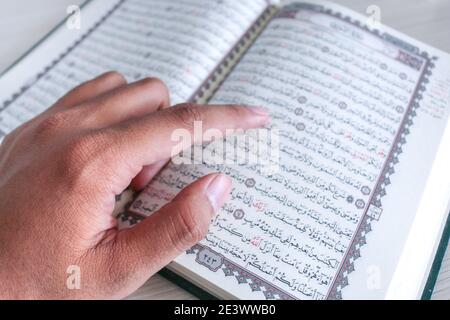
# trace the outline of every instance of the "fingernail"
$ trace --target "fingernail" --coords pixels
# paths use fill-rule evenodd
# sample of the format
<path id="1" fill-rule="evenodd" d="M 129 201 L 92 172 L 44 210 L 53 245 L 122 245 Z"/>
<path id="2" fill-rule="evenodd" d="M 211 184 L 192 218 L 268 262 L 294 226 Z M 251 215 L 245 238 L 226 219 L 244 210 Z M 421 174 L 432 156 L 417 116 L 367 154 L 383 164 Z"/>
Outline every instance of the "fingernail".
<path id="1" fill-rule="evenodd" d="M 227 176 L 223 174 L 218 174 L 210 183 L 207 188 L 206 193 L 207 197 L 215 212 L 216 212 L 222 207 L 226 200 L 231 188 L 231 179 Z"/>
<path id="2" fill-rule="evenodd" d="M 267 109 L 260 107 L 259 107 L 252 106 L 248 108 L 255 114 L 259 116 L 263 116 L 268 117 L 269 115 L 269 113 Z"/>

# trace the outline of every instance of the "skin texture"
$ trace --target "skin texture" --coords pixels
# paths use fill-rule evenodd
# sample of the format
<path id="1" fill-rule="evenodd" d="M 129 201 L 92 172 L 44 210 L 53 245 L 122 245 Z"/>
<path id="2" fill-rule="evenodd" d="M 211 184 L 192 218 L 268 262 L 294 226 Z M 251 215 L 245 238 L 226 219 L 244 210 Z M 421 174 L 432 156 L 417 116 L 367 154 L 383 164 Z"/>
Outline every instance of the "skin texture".
<path id="1" fill-rule="evenodd" d="M 111 71 L 74 89 L 45 112 L 8 135 L 0 147 L 0 299 L 119 299 L 127 296 L 138 288 L 150 277 L 184 251 L 204 237 L 214 214 L 226 200 L 231 188 L 231 179 L 217 173 L 207 176 L 195 182 L 180 193 L 175 199 L 149 218 L 130 230 L 117 231 L 116 220 L 111 217 L 115 202 L 115 197 L 130 185 L 138 190 L 144 187 L 169 159 L 174 142 L 170 140 L 171 132 L 178 128 L 193 130 L 193 121 L 203 121 L 203 129 L 216 128 L 225 133 L 226 129 L 246 129 L 260 127 L 267 123 L 268 115 L 261 109 L 236 106 L 202 106 L 183 104 L 167 109 L 170 103 L 167 88 L 159 79 L 150 78 L 128 85 L 122 75 Z M 80 268 L 80 289 L 69 289 L 66 283 L 69 276 L 68 267 L 74 265 Z"/>

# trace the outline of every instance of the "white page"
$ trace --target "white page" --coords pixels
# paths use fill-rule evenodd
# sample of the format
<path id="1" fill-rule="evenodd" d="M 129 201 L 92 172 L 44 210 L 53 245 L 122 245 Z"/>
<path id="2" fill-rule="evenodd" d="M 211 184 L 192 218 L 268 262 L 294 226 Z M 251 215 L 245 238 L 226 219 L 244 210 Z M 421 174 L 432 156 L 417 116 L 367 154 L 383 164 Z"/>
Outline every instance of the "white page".
<path id="1" fill-rule="evenodd" d="M 233 297 L 263 299 L 384 298 L 403 249 L 448 118 L 448 99 L 450 92 L 449 68 L 450 62 L 448 55 L 412 40 L 384 27 L 378 34 L 357 26 L 358 16 L 337 6 L 292 5 L 284 7 L 279 17 L 274 19 L 214 96 L 211 103 L 241 103 L 268 107 L 272 111 L 273 127 L 280 130 L 280 171 L 272 175 L 259 171 L 254 166 L 172 165 L 159 176 L 133 204 L 132 212 L 143 215 L 149 215 L 195 178 L 213 171 L 223 171 L 235 178 L 232 199 L 214 220 L 206 239 L 175 261 L 172 269 L 188 273 L 191 278 L 201 278 L 221 288 Z M 364 25 L 365 21 L 359 18 L 358 24 Z"/>
<path id="2" fill-rule="evenodd" d="M 123 73 L 129 81 L 135 81 L 149 76 L 161 78 L 169 87 L 172 104 L 184 102 L 190 98 L 268 5 L 264 0 L 240 1 L 181 0 L 168 2 L 161 0 L 127 0 L 115 1 L 95 0 L 82 9 L 82 31 L 70 30 L 63 24 L 54 35 L 21 63 L 7 73 L 0 81 L 0 138 L 21 124 L 47 108 L 73 87 L 102 73 L 113 70 Z"/>

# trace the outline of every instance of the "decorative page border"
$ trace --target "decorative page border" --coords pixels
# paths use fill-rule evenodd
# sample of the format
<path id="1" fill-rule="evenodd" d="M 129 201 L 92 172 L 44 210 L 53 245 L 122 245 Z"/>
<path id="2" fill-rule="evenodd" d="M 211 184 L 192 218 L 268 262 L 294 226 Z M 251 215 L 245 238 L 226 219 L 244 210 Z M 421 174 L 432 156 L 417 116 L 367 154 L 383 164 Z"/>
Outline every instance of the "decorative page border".
<path id="1" fill-rule="evenodd" d="M 399 161 L 398 157 L 402 152 L 402 148 L 406 143 L 406 138 L 410 132 L 416 112 L 419 107 L 437 57 L 432 57 L 426 52 L 422 51 L 417 47 L 410 44 L 387 33 L 383 33 L 376 29 L 370 29 L 365 25 L 349 16 L 343 16 L 341 12 L 336 12 L 321 5 L 306 3 L 295 3 L 282 7 L 274 18 L 294 18 L 300 10 L 309 10 L 335 17 L 396 46 L 404 51 L 407 56 L 399 57 L 400 61 L 419 71 L 422 67 L 422 72 L 391 148 L 375 187 L 370 196 L 370 200 L 365 205 L 364 212 L 356 231 L 327 294 L 325 299 L 336 300 L 342 299 L 342 289 L 348 285 L 348 275 L 356 269 L 354 263 L 361 255 L 360 250 L 362 246 L 366 244 L 366 234 L 372 230 L 371 225 L 373 221 L 378 221 L 382 212 L 382 205 L 381 200 L 386 194 L 386 188 L 390 183 L 390 178 L 395 172 L 395 166 Z M 254 291 L 261 291 L 267 299 L 297 299 L 288 293 L 233 262 L 205 245 L 197 244 L 185 253 L 190 254 L 196 254 L 196 262 L 215 272 L 222 270 L 226 277 L 234 276 L 238 284 L 247 284 Z M 146 218 L 142 216 L 129 211 L 119 215 L 120 222 L 132 225 Z M 421 59 L 425 60 L 425 66 L 418 64 Z M 414 56 L 420 58 L 414 60 Z"/>
<path id="2" fill-rule="evenodd" d="M 251 287 L 252 292 L 262 292 L 267 300 L 271 300 L 275 299 L 280 300 L 295 300 L 296 298 L 274 285 L 261 278 L 255 274 L 226 258 L 221 254 L 218 253 L 207 246 L 201 244 L 197 244 L 185 252 L 189 255 L 195 254 L 196 258 L 195 261 L 209 269 L 213 272 L 222 271 L 225 277 L 234 277 L 238 284 L 246 284 Z"/>
<path id="3" fill-rule="evenodd" d="M 295 300 L 296 298 L 283 290 L 232 261 L 221 254 L 206 246 L 198 243 L 186 251 L 186 255 L 195 255 L 195 261 L 213 272 L 223 271 L 225 277 L 234 277 L 238 284 L 246 284 L 251 287 L 252 292 L 262 292 L 267 300 Z M 118 215 L 119 223 L 127 227 L 131 227 L 145 219 L 145 217 L 139 214 L 130 211 L 131 208 L 122 212 Z"/>

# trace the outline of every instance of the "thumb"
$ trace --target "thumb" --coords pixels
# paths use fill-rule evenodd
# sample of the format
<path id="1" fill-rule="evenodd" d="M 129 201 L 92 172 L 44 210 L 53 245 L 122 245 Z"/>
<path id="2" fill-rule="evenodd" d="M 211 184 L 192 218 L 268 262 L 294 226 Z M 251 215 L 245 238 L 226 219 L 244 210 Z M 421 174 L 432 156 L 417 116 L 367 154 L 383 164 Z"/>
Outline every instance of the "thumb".
<path id="1" fill-rule="evenodd" d="M 166 205 L 132 229 L 125 230 L 119 233 L 116 244 L 122 251 L 118 257 L 121 261 L 120 265 L 130 270 L 134 269 L 135 275 L 135 280 L 142 283 L 178 256 L 205 237 L 210 223 L 215 214 L 222 206 L 228 197 L 231 190 L 231 179 L 224 174 L 211 174 L 200 179 L 186 188 L 177 195 L 172 202 Z M 127 261 L 125 266 L 123 261 Z"/>

